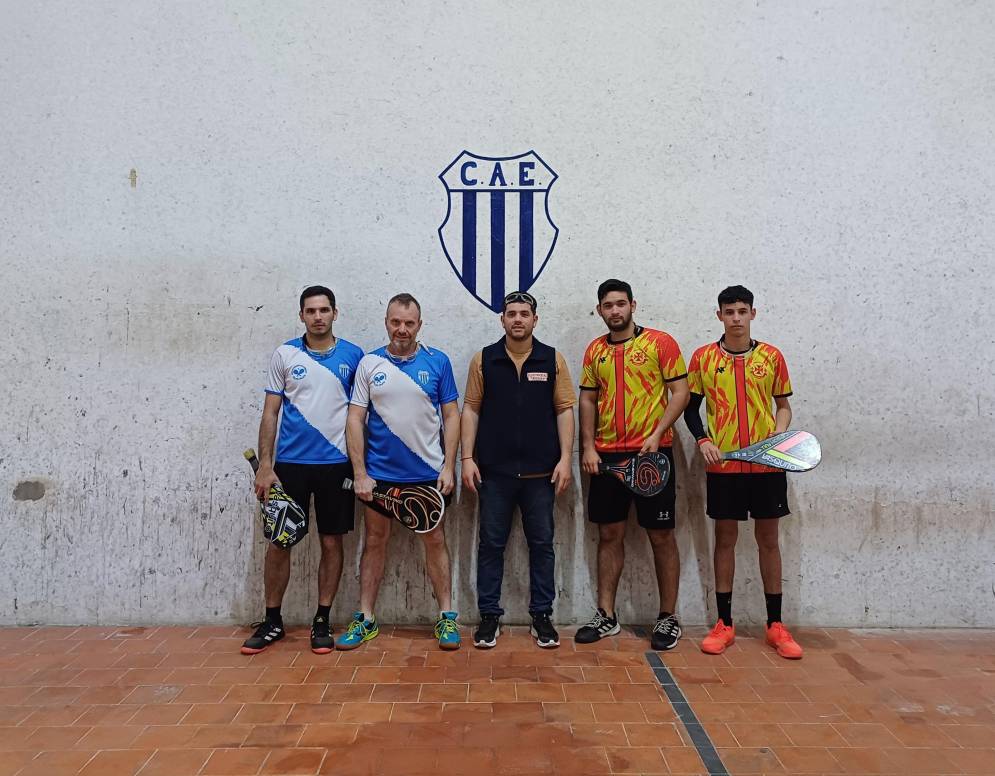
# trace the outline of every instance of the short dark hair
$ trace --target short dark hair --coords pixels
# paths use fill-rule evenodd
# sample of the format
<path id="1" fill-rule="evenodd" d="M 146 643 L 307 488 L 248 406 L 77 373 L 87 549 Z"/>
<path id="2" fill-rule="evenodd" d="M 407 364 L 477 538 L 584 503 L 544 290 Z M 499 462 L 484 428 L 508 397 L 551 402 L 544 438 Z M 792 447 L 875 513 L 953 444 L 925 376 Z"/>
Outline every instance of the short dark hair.
<path id="1" fill-rule="evenodd" d="M 330 302 L 332 309 L 336 309 L 336 302 L 334 293 L 327 287 L 319 285 L 306 287 L 300 296 L 300 310 L 303 311 L 306 299 L 315 296 L 323 295 L 327 296 Z"/>
<path id="2" fill-rule="evenodd" d="M 718 304 L 719 308 L 725 305 L 732 304 L 739 302 L 745 302 L 752 310 L 754 301 L 754 294 L 742 285 L 728 286 L 720 292 L 718 296 Z"/>
<path id="3" fill-rule="evenodd" d="M 421 306 L 417 299 L 411 294 L 406 292 L 402 292 L 393 296 L 388 302 L 387 306 L 388 310 L 392 304 L 397 303 L 406 306 L 414 305 L 418 309 L 419 319 L 421 315 Z"/>
<path id="4" fill-rule="evenodd" d="M 630 302 L 634 299 L 630 284 L 624 281 L 616 279 L 608 279 L 600 284 L 597 291 L 599 305 L 607 294 L 613 292 L 624 292 Z"/>

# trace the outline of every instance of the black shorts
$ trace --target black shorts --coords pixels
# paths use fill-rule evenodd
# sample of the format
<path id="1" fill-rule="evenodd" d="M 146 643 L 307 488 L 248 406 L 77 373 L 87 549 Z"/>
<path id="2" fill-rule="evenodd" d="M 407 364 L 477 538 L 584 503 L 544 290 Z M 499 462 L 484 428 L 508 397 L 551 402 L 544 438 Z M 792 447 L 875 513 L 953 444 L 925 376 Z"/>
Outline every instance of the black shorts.
<path id="1" fill-rule="evenodd" d="M 790 514 L 787 497 L 787 480 L 785 472 L 761 473 L 710 473 L 706 474 L 707 488 L 707 514 L 711 519 L 745 521 L 748 516 L 757 519 L 779 518 Z"/>
<path id="2" fill-rule="evenodd" d="M 273 468 L 285 492 L 306 511 L 313 494 L 315 519 L 319 535 L 342 535 L 354 529 L 354 491 L 342 489 L 344 480 L 352 477 L 351 463 L 321 464 L 305 464 L 277 462 Z"/>
<path id="3" fill-rule="evenodd" d="M 671 465 L 671 473 L 665 488 L 657 496 L 647 497 L 638 496 L 628 489 L 621 481 L 610 473 L 591 476 L 588 500 L 589 521 L 599 524 L 610 524 L 627 520 L 630 506 L 635 503 L 638 524 L 645 529 L 674 529 L 676 522 L 676 476 L 672 448 L 661 446 L 660 451 L 668 457 Z M 638 453 L 601 453 L 600 458 L 606 463 L 618 463 L 629 459 Z"/>
<path id="4" fill-rule="evenodd" d="M 415 487 L 417 486 L 437 488 L 438 479 L 412 482 L 401 482 L 384 480 L 373 478 L 376 482 L 378 488 L 383 489 L 394 487 L 400 488 Z M 452 493 L 443 496 L 444 503 L 447 507 L 451 504 L 452 498 Z M 387 519 L 394 519 L 370 507 L 368 511 L 373 512 Z"/>

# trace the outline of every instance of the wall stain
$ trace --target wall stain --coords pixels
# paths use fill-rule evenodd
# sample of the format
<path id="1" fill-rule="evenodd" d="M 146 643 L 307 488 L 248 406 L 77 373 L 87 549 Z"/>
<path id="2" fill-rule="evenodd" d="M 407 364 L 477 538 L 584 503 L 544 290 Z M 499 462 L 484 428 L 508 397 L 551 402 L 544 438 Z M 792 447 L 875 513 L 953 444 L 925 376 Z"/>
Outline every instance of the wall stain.
<path id="1" fill-rule="evenodd" d="M 13 497 L 15 501 L 36 501 L 41 499 L 45 495 L 46 489 L 44 484 L 39 481 L 22 481 L 16 485 L 13 491 Z"/>

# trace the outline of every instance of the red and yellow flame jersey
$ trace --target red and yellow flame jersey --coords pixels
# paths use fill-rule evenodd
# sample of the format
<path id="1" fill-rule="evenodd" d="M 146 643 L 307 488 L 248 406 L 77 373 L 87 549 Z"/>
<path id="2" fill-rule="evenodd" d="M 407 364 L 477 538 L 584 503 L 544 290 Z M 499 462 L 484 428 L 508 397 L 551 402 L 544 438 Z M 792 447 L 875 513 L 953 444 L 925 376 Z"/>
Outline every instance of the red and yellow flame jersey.
<path id="1" fill-rule="evenodd" d="M 596 390 L 598 415 L 596 423 L 595 446 L 598 452 L 638 452 L 661 418 L 667 405 L 666 383 L 687 377 L 686 365 L 677 342 L 666 332 L 637 326 L 633 338 L 617 343 L 608 342 L 608 334 L 589 343 L 584 356 L 580 386 L 582 390 Z M 673 437 L 672 429 L 666 429 L 660 441 L 660 446 L 671 446 Z"/>
<path id="2" fill-rule="evenodd" d="M 768 438 L 775 430 L 773 399 L 791 396 L 792 390 L 785 359 L 778 349 L 766 343 L 756 341 L 752 350 L 740 355 L 730 355 L 717 342 L 698 348 L 691 357 L 688 379 L 691 392 L 705 396 L 708 435 L 723 453 L 739 449 Z M 723 461 L 706 467 L 707 471 L 727 473 L 758 473 L 780 471 L 771 467 L 734 461 Z"/>

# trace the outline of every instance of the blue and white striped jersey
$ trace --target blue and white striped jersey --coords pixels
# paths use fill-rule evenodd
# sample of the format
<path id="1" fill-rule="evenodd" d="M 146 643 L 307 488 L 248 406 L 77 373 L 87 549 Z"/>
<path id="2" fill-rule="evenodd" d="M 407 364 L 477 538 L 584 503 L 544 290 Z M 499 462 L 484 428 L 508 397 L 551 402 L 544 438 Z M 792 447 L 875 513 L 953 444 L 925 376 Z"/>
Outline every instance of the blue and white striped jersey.
<path id="1" fill-rule="evenodd" d="M 335 347 L 327 354 L 320 356 L 308 351 L 300 337 L 282 344 L 274 351 L 270 365 L 267 393 L 282 396 L 282 414 L 275 458 L 276 462 L 311 464 L 341 463 L 347 461 L 345 429 L 349 400 L 357 367 L 363 356 L 362 348 L 338 337 Z"/>
<path id="2" fill-rule="evenodd" d="M 396 482 L 416 482 L 436 479 L 445 464 L 440 405 L 459 399 L 450 359 L 442 352 L 419 345 L 415 355 L 406 361 L 389 356 L 385 346 L 375 350 L 363 357 L 358 366 L 351 403 L 368 409 L 367 425 L 368 429 L 366 464 L 369 477 Z"/>

